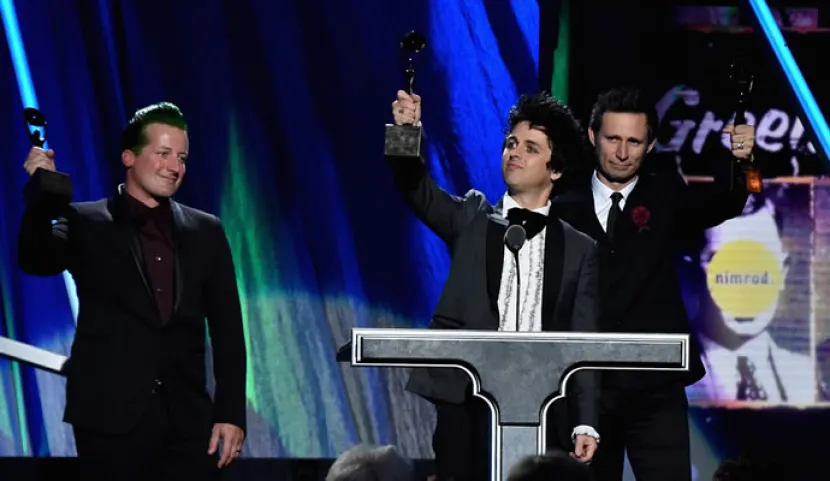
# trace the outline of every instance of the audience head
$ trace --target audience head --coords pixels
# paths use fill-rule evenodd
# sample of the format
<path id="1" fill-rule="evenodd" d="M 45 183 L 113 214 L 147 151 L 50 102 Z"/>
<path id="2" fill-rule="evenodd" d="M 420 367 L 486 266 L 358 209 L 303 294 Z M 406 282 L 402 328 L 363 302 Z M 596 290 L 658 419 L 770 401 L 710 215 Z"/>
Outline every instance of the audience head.
<path id="1" fill-rule="evenodd" d="M 562 481 L 595 481 L 589 466 L 572 458 L 566 452 L 553 451 L 544 455 L 538 455 L 525 457 L 512 467 L 509 473 L 508 481 L 547 481 L 551 480 Z"/>
<path id="2" fill-rule="evenodd" d="M 391 445 L 381 446 L 364 445 L 356 446 L 346 451 L 339 456 L 331 467 L 326 477 L 326 481 L 412 481 L 413 473 L 411 462 L 403 456 Z"/>

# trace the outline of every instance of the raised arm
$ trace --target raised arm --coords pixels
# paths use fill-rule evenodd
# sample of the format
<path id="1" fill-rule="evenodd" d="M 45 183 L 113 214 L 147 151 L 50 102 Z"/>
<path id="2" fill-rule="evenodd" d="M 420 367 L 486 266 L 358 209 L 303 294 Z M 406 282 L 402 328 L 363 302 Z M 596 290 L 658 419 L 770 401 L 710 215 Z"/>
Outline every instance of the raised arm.
<path id="1" fill-rule="evenodd" d="M 471 221 L 476 213 L 486 205 L 486 200 L 482 194 L 476 191 L 471 191 L 464 197 L 455 196 L 440 188 L 429 175 L 423 158 L 419 159 L 393 158 L 389 160 L 397 190 L 419 219 L 445 242 L 449 243 L 465 225 Z M 415 124 L 420 123 L 421 101 L 420 96 L 399 91 L 398 98 L 392 105 L 396 125 Z"/>
<path id="2" fill-rule="evenodd" d="M 735 127 L 729 126 L 724 130 L 731 135 L 732 154 L 724 154 L 723 158 L 714 159 L 713 168 L 714 180 L 710 183 L 698 183 L 687 185 L 678 172 L 673 182 L 679 195 L 675 214 L 682 220 L 682 236 L 691 231 L 698 231 L 716 226 L 739 215 L 747 202 L 748 192 L 743 171 L 736 163 L 742 160 L 754 160 L 753 151 L 755 136 L 754 126 L 741 125 Z"/>
<path id="3" fill-rule="evenodd" d="M 25 209 L 18 235 L 18 263 L 22 271 L 28 274 L 44 277 L 58 274 L 72 267 L 73 254 L 71 238 L 70 219 L 75 218 L 75 210 L 70 206 L 59 207 L 41 204 L 28 204 Z M 55 171 L 54 151 L 32 147 L 24 164 L 25 169 L 30 176 L 39 168 Z"/>

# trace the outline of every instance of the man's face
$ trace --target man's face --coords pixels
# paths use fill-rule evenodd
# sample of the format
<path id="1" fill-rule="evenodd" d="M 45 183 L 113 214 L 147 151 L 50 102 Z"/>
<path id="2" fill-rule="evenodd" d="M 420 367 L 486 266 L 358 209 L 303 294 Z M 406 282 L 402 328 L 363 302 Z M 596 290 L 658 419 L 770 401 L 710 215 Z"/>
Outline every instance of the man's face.
<path id="1" fill-rule="evenodd" d="M 709 272 L 711 259 L 725 247 L 733 243 L 750 241 L 760 245 L 768 255 L 772 256 L 779 271 L 774 274 L 780 277 L 780 285 L 774 300 L 761 312 L 752 316 L 740 317 L 725 311 L 721 306 L 717 306 L 724 326 L 733 333 L 741 337 L 754 337 L 766 330 L 773 319 L 777 309 L 781 293 L 786 285 L 787 265 L 787 257 L 772 210 L 765 207 L 752 214 L 732 219 L 707 231 L 707 246 L 701 254 L 701 266 L 705 272 Z M 736 259 L 741 264 L 751 268 L 759 259 Z M 709 292 L 714 287 L 709 284 Z"/>
<path id="2" fill-rule="evenodd" d="M 637 174 L 647 153 L 652 149 L 654 142 L 648 143 L 648 123 L 646 114 L 606 112 L 603 116 L 600 131 L 596 132 L 589 128 L 589 137 L 597 152 L 599 174 L 611 183 L 624 184 L 633 179 Z"/>
<path id="3" fill-rule="evenodd" d="M 189 143 L 187 133 L 179 128 L 163 124 L 154 123 L 147 126 L 145 132 L 149 143 L 137 154 L 127 150 L 122 156 L 122 160 L 125 166 L 129 169 L 127 174 L 134 184 L 151 196 L 157 198 L 168 198 L 173 196 L 180 186 L 185 174 Z"/>
<path id="4" fill-rule="evenodd" d="M 512 192 L 518 193 L 548 189 L 552 187 L 552 182 L 561 177 L 561 173 L 548 170 L 548 164 L 551 160 L 552 150 L 547 135 L 543 131 L 536 128 L 531 128 L 529 122 L 519 122 L 508 136 L 505 142 L 502 160 L 502 170 L 504 180 Z"/>

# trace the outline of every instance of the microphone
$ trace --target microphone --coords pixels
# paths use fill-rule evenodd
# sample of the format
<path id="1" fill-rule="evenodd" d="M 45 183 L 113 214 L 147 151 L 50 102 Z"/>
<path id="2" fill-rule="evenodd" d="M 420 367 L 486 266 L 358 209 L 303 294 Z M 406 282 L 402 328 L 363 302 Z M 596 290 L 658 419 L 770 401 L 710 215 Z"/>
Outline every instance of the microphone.
<path id="1" fill-rule="evenodd" d="M 507 228 L 504 237 L 504 243 L 508 250 L 513 253 L 516 267 L 516 280 L 517 284 L 516 299 L 516 330 L 518 331 L 521 301 L 521 281 L 518 252 L 527 240 L 527 234 L 525 230 L 522 226 L 516 224 Z"/>

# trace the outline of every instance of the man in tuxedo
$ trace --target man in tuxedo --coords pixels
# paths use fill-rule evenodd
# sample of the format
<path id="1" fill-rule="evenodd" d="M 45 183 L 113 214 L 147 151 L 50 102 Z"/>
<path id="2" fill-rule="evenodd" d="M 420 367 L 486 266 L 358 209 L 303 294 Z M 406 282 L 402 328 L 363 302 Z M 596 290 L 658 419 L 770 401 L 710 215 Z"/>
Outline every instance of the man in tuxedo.
<path id="1" fill-rule="evenodd" d="M 645 333 L 690 333 L 689 324 L 675 269 L 677 247 L 685 238 L 740 214 L 748 197 L 740 167 L 733 175 L 730 164 L 737 159 L 751 159 L 754 142 L 754 128 L 749 126 L 726 126 L 724 132 L 730 134 L 733 159 L 718 159 L 714 182 L 695 188 L 686 184 L 674 168 L 650 173 L 641 169 L 646 155 L 654 145 L 657 123 L 653 106 L 637 89 L 614 89 L 599 96 L 590 117 L 589 138 L 596 151 L 595 170 L 554 201 L 554 210 L 573 226 L 598 240 L 600 265 L 601 329 L 605 331 Z M 684 374 L 628 371 L 603 371 L 599 430 L 603 436 L 603 445 L 592 465 L 599 480 L 610 481 L 622 479 L 625 450 L 638 481 L 666 480 L 681 481 L 691 479 L 686 387 L 700 379 L 704 372 L 697 347 L 693 346 L 690 371 Z"/>
<path id="2" fill-rule="evenodd" d="M 60 206 L 34 201 L 26 206 L 19 236 L 19 264 L 25 273 L 48 277 L 69 270 L 76 283 L 80 307 L 70 358 L 64 368 L 67 379 L 65 421 L 73 426 L 82 477 L 89 480 L 212 479 L 241 452 L 246 421 L 246 349 L 234 266 L 224 230 L 216 217 L 172 200 L 184 177 L 189 146 L 185 119 L 175 104 L 159 103 L 137 111 L 121 136 L 121 160 L 126 170 L 126 181 L 111 198 Z M 23 166 L 30 175 L 38 169 L 55 171 L 55 151 L 32 148 Z M 205 317 L 212 345 L 215 385 L 213 401 L 206 390 Z"/>
<path id="3" fill-rule="evenodd" d="M 501 166 L 508 192 L 493 206 L 482 193 L 474 190 L 459 198 L 444 191 L 431 179 L 422 159 L 393 161 L 392 168 L 397 188 L 416 216 L 446 243 L 452 253 L 452 266 L 430 327 L 440 329 L 471 329 L 532 332 L 545 331 L 596 331 L 599 313 L 596 242 L 549 213 L 552 187 L 565 172 L 571 160 L 585 154 L 587 143 L 576 119 L 565 105 L 544 94 L 522 98 L 509 114 L 509 130 L 504 143 Z M 433 439 L 438 479 L 444 480 L 489 480 L 490 415 L 485 404 L 471 395 L 471 382 L 463 371 L 451 368 L 414 369 L 406 389 L 435 404 L 438 417 Z M 570 450 L 577 459 L 588 462 L 597 448 L 597 385 L 595 372 L 577 372 L 569 383 L 567 402 L 554 403 L 550 445 Z M 399 91 L 392 108 L 396 124 L 415 124 L 420 121 L 421 97 Z M 517 267 L 514 254 L 505 247 L 504 237 L 507 226 L 521 224 L 527 232 L 527 240 L 518 251 L 521 312 L 516 316 Z"/>

